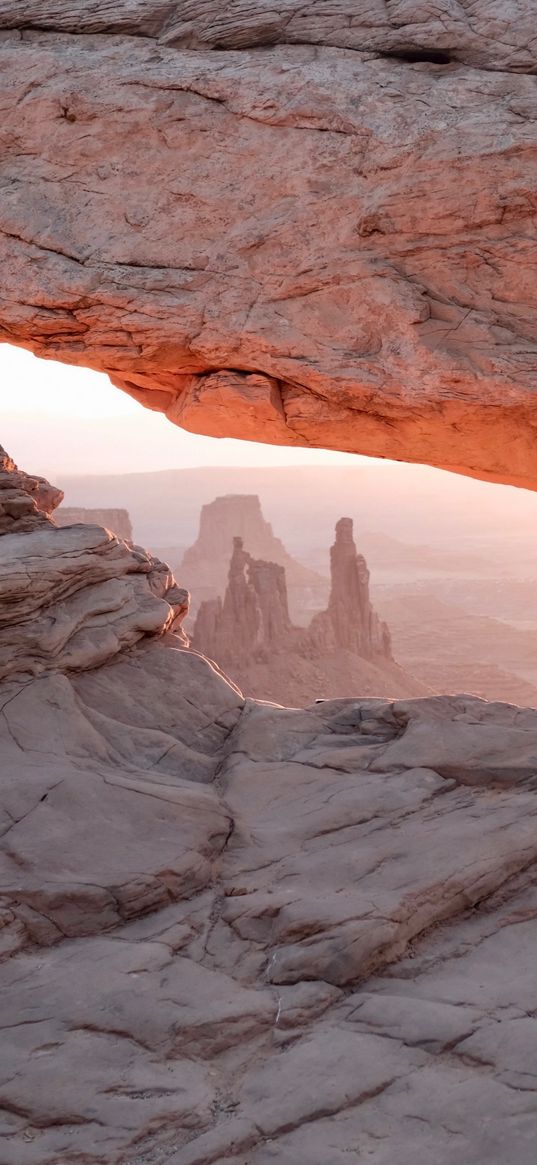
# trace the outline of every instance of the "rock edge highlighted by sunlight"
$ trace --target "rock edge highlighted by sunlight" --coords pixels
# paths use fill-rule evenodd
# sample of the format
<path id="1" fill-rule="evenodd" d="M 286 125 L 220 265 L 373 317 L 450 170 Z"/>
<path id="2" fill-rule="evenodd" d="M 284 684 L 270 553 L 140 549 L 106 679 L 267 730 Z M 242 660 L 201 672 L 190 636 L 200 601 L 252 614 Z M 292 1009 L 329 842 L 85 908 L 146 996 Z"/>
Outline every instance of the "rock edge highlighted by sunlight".
<path id="1" fill-rule="evenodd" d="M 171 2 L 103 4 L 16 3 L 0 2 L 0 98 L 3 114 L 0 336 L 45 356 L 101 370 L 144 404 L 195 432 L 421 461 L 492 480 L 537 487 L 534 196 L 537 157 L 533 41 L 526 38 L 534 6 L 524 0 L 502 4 L 501 18 L 480 0 L 468 18 L 448 4 L 422 6 L 418 22 L 399 4 L 397 15 L 359 15 L 347 0 L 338 18 L 329 2 L 298 8 L 291 0 L 269 16 L 265 4 L 234 3 L 224 32 L 216 5 L 188 6 L 188 18 Z"/>

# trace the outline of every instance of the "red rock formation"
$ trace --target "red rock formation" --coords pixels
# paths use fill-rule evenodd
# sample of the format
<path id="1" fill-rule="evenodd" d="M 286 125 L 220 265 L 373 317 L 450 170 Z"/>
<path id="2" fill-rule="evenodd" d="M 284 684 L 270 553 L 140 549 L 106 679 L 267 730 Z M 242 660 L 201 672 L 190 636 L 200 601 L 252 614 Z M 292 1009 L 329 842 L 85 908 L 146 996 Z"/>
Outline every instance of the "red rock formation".
<path id="1" fill-rule="evenodd" d="M 396 665 L 361 661 L 355 695 L 295 710 L 245 700 L 205 659 L 158 632 L 171 624 L 169 575 L 149 555 L 92 526 L 55 527 L 34 503 L 51 493 L 4 459 L 0 483 L 12 529 L 0 537 L 0 665 L 9 649 L 15 669 L 0 677 L 0 1126 L 3 1165 L 116 1165 L 143 1161 L 173 1165 L 346 1165 L 365 1144 L 372 1165 L 423 1162 L 533 1165 L 537 1110 L 534 1098 L 537 816 L 537 712 L 460 696 L 390 702 L 363 698 L 364 691 Z M 255 600 L 255 612 L 287 614 L 280 566 L 250 560 L 238 543 L 233 556 L 233 590 Z M 343 525 L 333 555 L 334 570 L 357 580 L 355 608 L 364 609 L 364 577 Z M 27 491 L 32 505 L 13 516 L 10 499 Z M 343 689 L 350 679 L 340 647 L 335 658 Z M 270 640 L 279 633 L 270 618 L 262 633 Z M 282 653 L 282 666 L 292 675 L 293 657 Z M 343 633 L 339 615 L 331 625 L 334 635 Z"/>
<path id="2" fill-rule="evenodd" d="M 263 517 L 259 496 L 255 495 L 231 494 L 216 498 L 201 508 L 199 531 L 197 540 L 185 553 L 177 573 L 192 595 L 192 609 L 194 614 L 203 600 L 224 596 L 230 567 L 233 539 L 240 536 L 252 559 L 262 559 L 268 563 L 279 564 L 284 568 L 291 615 L 297 623 L 307 622 L 308 611 L 318 609 L 325 602 L 328 589 L 327 581 L 318 573 L 300 563 L 289 554 L 280 539 L 274 535 L 271 524 Z"/>
<path id="3" fill-rule="evenodd" d="M 393 661 L 389 631 L 372 607 L 369 592 L 369 574 L 364 558 L 357 554 L 352 532 L 352 519 L 342 517 L 336 525 L 336 539 L 331 551 L 331 590 L 327 609 L 314 616 L 308 628 L 294 627 L 289 617 L 285 572 L 281 565 L 253 558 L 244 548 L 242 538 L 235 538 L 224 600 L 218 599 L 203 602 L 197 614 L 192 639 L 192 648 L 213 659 L 224 668 L 247 694 L 263 699 L 277 699 L 291 703 L 310 702 L 319 696 L 328 697 L 340 694 L 343 689 L 359 691 L 363 694 L 420 694 L 428 691 Z"/>
<path id="4" fill-rule="evenodd" d="M 537 182 L 537 136 L 533 81 L 535 4 L 530 0 L 432 0 L 334 4 L 331 0 L 178 4 L 173 1 L 0 0 L 0 100 L 2 108 L 0 337 L 44 355 L 103 370 L 136 398 L 192 431 L 296 445 L 319 446 L 431 463 L 491 479 L 537 486 L 537 464 L 534 192 Z"/>
<path id="5" fill-rule="evenodd" d="M 384 658 L 392 659 L 390 634 L 387 625 L 379 619 L 371 604 L 369 590 L 369 571 L 364 557 L 357 554 L 353 536 L 353 521 L 349 518 L 341 518 L 336 525 L 336 540 L 330 551 L 331 571 L 331 589 L 327 610 L 315 616 L 309 628 L 309 640 L 321 650 L 346 649 L 366 659 Z"/>
<path id="6" fill-rule="evenodd" d="M 53 517 L 56 525 L 62 527 L 77 524 L 95 524 L 110 530 L 125 541 L 133 541 L 133 532 L 130 518 L 127 509 L 94 509 L 82 507 L 74 507 L 60 506 Z"/>
<path id="7" fill-rule="evenodd" d="M 372 1164 L 424 1161 L 525 1165 L 534 1161 L 537 1120 L 535 1096 L 536 712 L 459 697 L 394 702 L 344 698 L 299 711 L 244 702 L 203 659 L 146 635 L 170 625 L 169 578 L 150 557 L 84 527 L 59 530 L 38 515 L 35 482 L 20 512 L 8 497 L 2 520 L 22 525 L 0 539 L 0 600 L 9 660 L 24 673 L 0 683 L 1 1015 L 0 1134 L 5 1165 L 166 1161 L 168 1165 L 342 1163 L 365 1152 Z M 530 0 L 267 1 L 0 0 L 1 188 L 1 335 L 43 353 L 105 369 L 130 392 L 180 423 L 218 433 L 424 459 L 520 483 L 537 484 L 535 287 L 535 7 Z M 340 692 L 355 693 L 337 652 Z M 342 634 L 337 604 L 329 625 Z"/>
<path id="8" fill-rule="evenodd" d="M 271 656 L 285 644 L 292 650 L 288 635 L 293 630 L 289 616 L 285 571 L 280 564 L 255 559 L 243 549 L 243 539 L 235 536 L 229 568 L 228 583 L 223 601 L 219 598 L 201 603 L 195 623 L 192 644 L 194 649 L 231 668 L 240 661 L 244 662 L 253 657 L 270 662 Z"/>

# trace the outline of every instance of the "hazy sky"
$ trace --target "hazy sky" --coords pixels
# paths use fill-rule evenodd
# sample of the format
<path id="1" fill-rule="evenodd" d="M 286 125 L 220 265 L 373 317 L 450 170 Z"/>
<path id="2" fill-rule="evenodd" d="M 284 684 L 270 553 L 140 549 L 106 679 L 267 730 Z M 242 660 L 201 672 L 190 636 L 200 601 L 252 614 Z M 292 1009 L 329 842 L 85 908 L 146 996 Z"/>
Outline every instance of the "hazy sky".
<path id="1" fill-rule="evenodd" d="M 145 471 L 206 465 L 259 465 L 354 463 L 359 459 L 350 455 L 318 450 L 306 450 L 195 436 L 173 425 L 163 416 L 145 409 L 126 394 L 111 385 L 107 377 L 91 371 L 36 358 L 28 352 L 0 343 L 0 442 L 19 465 L 30 472 L 40 473 L 54 480 L 55 474 Z"/>

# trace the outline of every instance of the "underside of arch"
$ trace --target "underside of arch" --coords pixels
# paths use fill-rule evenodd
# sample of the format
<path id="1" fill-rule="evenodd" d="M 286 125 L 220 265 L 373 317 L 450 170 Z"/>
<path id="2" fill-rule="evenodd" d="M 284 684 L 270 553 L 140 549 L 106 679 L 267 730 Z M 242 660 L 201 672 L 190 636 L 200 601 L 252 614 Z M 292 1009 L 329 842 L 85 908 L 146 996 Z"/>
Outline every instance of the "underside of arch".
<path id="1" fill-rule="evenodd" d="M 537 361 L 535 216 L 537 179 L 535 63 L 527 46 L 531 4 L 518 3 L 510 44 L 483 4 L 472 4 L 472 28 L 452 14 L 439 24 L 436 5 L 421 22 L 403 19 L 413 5 L 379 5 L 378 19 L 337 20 L 329 3 L 301 6 L 288 0 L 270 16 L 267 4 L 231 4 L 224 33 L 219 6 L 125 0 L 120 4 L 0 0 L 0 103 L 2 111 L 0 178 L 0 338 L 47 357 L 98 369 L 147 406 L 192 431 L 275 443 L 329 448 L 436 465 L 479 477 L 537 488 Z"/>

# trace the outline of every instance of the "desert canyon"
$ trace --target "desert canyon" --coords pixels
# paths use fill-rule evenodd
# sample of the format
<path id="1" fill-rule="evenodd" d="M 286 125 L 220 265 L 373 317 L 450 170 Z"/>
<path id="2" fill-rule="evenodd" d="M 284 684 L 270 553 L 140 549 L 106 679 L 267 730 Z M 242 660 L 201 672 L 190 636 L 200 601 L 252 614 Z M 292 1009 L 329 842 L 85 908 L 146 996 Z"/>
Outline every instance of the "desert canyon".
<path id="1" fill-rule="evenodd" d="M 56 522 L 63 491 L 0 452 L 0 1011 L 0 1159 L 3 1165 L 367 1165 L 534 1165 L 537 1119 L 537 709 L 460 694 L 383 696 L 355 690 L 298 708 L 250 697 L 213 661 L 187 645 L 188 591 L 159 556 L 133 542 L 124 512 L 122 534 L 74 512 Z M 537 488 L 535 277 L 536 63 L 533 0 L 370 0 L 234 0 L 224 9 L 213 0 L 0 0 L 1 196 L 0 338 L 44 356 L 108 373 L 114 384 L 180 426 L 215 435 L 346 450 L 446 467 L 485 480 Z M 247 633 L 265 654 L 286 635 L 319 655 L 346 644 L 372 667 L 394 667 L 395 654 L 346 513 L 338 513 L 330 586 L 321 614 L 291 619 L 282 576 L 296 561 L 267 560 L 236 531 L 225 598 L 198 596 L 197 618 L 215 638 L 251 615 Z M 313 562 L 299 585 L 321 586 Z"/>

